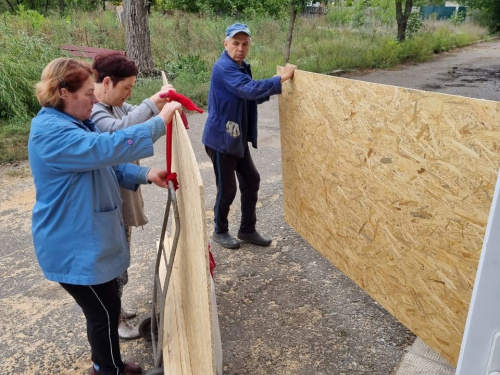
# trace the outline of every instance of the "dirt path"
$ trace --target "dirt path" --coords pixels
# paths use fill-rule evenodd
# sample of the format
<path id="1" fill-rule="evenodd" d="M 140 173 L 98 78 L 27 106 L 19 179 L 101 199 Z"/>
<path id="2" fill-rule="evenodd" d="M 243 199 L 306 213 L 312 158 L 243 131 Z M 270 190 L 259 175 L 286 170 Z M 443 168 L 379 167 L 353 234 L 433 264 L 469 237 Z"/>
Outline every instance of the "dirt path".
<path id="1" fill-rule="evenodd" d="M 212 245 L 217 265 L 215 277 L 223 345 L 225 374 L 333 375 L 352 374 L 390 375 L 398 364 L 407 345 L 413 342 L 414 336 L 345 276 L 316 252 L 284 222 L 282 208 L 281 163 L 277 103 L 276 97 L 260 107 L 259 150 L 252 152 L 262 177 L 258 216 L 260 229 L 274 238 L 273 246 L 264 249 L 247 245 L 234 252 Z M 33 184 L 27 162 L 0 168 L 0 322 L 0 374 L 84 374 L 90 363 L 83 318 L 79 309 L 59 286 L 43 279 L 33 252 L 30 231 L 31 210 L 34 200 Z M 404 70 L 373 72 L 349 77 L 375 82 L 494 100 L 500 100 L 500 41 L 482 44 L 445 54 L 426 64 L 406 66 Z M 144 192 L 150 224 L 133 232 L 132 262 L 129 285 L 125 288 L 124 303 L 133 307 L 143 316 L 149 312 L 155 242 L 160 233 L 166 194 L 156 187 L 145 187 Z M 212 210 L 215 188 L 211 165 L 201 145 L 201 134 L 206 114 L 193 114 L 189 116 L 190 134 L 205 186 L 208 234 L 212 232 Z M 151 346 L 143 340 L 123 342 L 123 355 L 128 360 L 139 362 L 148 370 L 152 365 Z M 145 165 L 164 167 L 164 144 L 161 139 L 156 145 L 156 156 L 143 161 Z M 231 231 L 235 233 L 240 210 L 237 203 L 231 213 Z"/>

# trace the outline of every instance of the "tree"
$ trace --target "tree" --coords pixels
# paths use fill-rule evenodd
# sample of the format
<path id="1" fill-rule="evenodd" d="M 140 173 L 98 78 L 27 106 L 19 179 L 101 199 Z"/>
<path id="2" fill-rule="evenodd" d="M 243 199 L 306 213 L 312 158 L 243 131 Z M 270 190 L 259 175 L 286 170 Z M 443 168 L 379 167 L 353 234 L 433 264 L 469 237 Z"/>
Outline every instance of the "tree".
<path id="1" fill-rule="evenodd" d="M 287 34 L 286 38 L 285 49 L 284 57 L 285 63 L 289 62 L 290 51 L 291 47 L 294 26 L 297 14 L 297 8 L 295 7 L 294 0 L 290 0 L 289 6 L 290 10 L 289 18 L 289 25 Z"/>
<path id="2" fill-rule="evenodd" d="M 285 47 L 284 57 L 285 63 L 289 63 L 289 59 L 292 41 L 293 33 L 296 17 L 299 12 L 304 10 L 307 1 L 301 0 L 289 0 L 289 23 L 288 30 L 286 38 Z"/>
<path id="3" fill-rule="evenodd" d="M 396 0 L 396 17 L 398 29 L 397 32 L 397 40 L 400 42 L 404 41 L 406 36 L 406 32 L 408 20 L 411 14 L 413 4 L 413 0 Z M 403 1 L 405 2 L 405 7 L 403 11 Z"/>
<path id="4" fill-rule="evenodd" d="M 123 0 L 126 40 L 126 48 L 128 57 L 135 61 L 138 66 L 140 72 L 144 75 L 150 75 L 155 72 L 155 67 L 152 55 L 149 26 L 148 11 L 148 0 Z"/>

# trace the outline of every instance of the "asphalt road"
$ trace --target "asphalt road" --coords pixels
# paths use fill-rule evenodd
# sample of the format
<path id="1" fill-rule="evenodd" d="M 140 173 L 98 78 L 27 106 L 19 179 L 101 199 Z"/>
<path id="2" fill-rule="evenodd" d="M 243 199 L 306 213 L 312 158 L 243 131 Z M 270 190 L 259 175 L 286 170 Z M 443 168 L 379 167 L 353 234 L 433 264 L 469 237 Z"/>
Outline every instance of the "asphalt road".
<path id="1" fill-rule="evenodd" d="M 281 158 L 277 98 L 273 99 L 259 108 L 259 149 L 251 152 L 261 175 L 261 188 L 258 209 L 258 227 L 264 233 L 273 237 L 273 244 L 267 249 L 245 244 L 238 250 L 223 249 L 212 242 L 212 250 L 216 261 L 215 280 L 223 346 L 225 374 L 333 375 L 354 374 L 388 375 L 392 373 L 400 361 L 406 347 L 413 342 L 414 336 L 379 305 L 319 254 L 284 222 L 282 204 Z M 34 201 L 34 189 L 28 165 L 24 162 L 13 165 L 0 166 L 0 355 L 0 374 L 83 374 L 91 366 L 83 316 L 74 302 L 57 284 L 45 280 L 37 264 L 32 245 L 30 230 L 31 209 Z M 499 101 L 500 41 L 494 41 L 447 53 L 426 64 L 405 66 L 393 71 L 378 71 L 348 77 L 375 82 Z M 160 234 L 166 198 L 165 190 L 148 186 L 143 189 L 149 224 L 134 231 L 129 285 L 125 287 L 124 303 L 143 316 L 149 312 L 156 241 Z M 212 224 L 215 183 L 210 161 L 201 144 L 201 134 L 206 114 L 189 114 L 190 135 L 204 183 L 205 189 L 208 234 L 212 232 Z M 122 343 L 123 356 L 150 369 L 153 363 L 150 344 L 141 339 Z M 142 164 L 157 167 L 165 166 L 164 143 L 162 138 L 155 146 L 156 156 L 144 160 Z M 230 214 L 231 232 L 236 234 L 240 203 L 235 203 Z"/>

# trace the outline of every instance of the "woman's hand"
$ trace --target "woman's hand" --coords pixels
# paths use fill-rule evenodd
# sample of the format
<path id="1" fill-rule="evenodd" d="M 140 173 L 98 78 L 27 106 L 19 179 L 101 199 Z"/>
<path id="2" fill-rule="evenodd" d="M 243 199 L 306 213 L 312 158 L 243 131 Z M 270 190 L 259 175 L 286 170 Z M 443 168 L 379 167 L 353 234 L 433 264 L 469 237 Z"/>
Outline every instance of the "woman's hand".
<path id="1" fill-rule="evenodd" d="M 182 106 L 179 102 L 175 101 L 172 101 L 165 104 L 159 114 L 159 115 L 163 120 L 165 124 L 166 125 L 172 121 L 174 115 L 176 110 L 182 111 Z"/>
<path id="2" fill-rule="evenodd" d="M 166 93 L 170 90 L 175 90 L 175 89 L 172 85 L 169 84 L 162 86 L 161 90 L 149 98 L 155 104 L 159 111 L 161 111 L 164 105 L 168 102 L 168 98 L 162 98 L 161 95 Z"/>
<path id="3" fill-rule="evenodd" d="M 150 168 L 147 174 L 147 178 L 148 182 L 154 183 L 156 185 L 160 187 L 166 188 L 168 185 L 166 180 L 167 176 L 167 171 L 165 170 L 161 170 L 153 168 Z"/>

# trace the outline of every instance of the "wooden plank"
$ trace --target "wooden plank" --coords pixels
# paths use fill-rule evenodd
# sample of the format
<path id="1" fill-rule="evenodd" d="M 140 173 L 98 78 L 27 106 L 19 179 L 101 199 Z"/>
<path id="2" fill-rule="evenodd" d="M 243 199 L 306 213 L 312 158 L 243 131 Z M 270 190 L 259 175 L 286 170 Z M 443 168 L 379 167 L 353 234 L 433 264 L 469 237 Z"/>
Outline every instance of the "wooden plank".
<path id="1" fill-rule="evenodd" d="M 201 177 L 191 144 L 179 113 L 176 113 L 173 126 L 172 171 L 177 173 L 179 188 L 176 193 L 178 204 L 181 230 L 174 264 L 173 281 L 173 289 L 175 293 L 175 311 L 176 321 L 167 324 L 176 324 L 180 337 L 177 343 L 172 347 L 179 348 L 182 356 L 175 356 L 175 370 L 180 372 L 171 372 L 166 368 L 166 373 L 179 374 L 211 375 L 216 373 L 215 362 L 215 353 L 210 292 L 210 278 L 204 204 L 204 191 Z M 163 353 L 165 358 L 169 356 L 169 343 L 164 341 Z"/>
<path id="2" fill-rule="evenodd" d="M 292 80 L 285 83 L 279 99 L 282 152 L 285 220 L 314 247 L 431 347 L 455 366 L 457 361 L 480 252 L 500 161 L 500 103 L 395 87 L 297 71 Z"/>
<path id="3" fill-rule="evenodd" d="M 175 286 L 178 268 L 177 264 L 174 262 L 173 270 L 166 297 L 165 306 L 163 313 L 164 322 L 163 357 L 163 363 L 164 369 L 169 369 L 167 373 L 176 374 L 183 374 L 182 369 L 182 353 L 180 341 L 186 340 L 185 333 L 185 328 L 178 320 L 177 308 L 178 302 L 175 295 Z M 160 280 L 163 288 L 165 284 L 164 282 L 166 274 L 166 265 L 163 261 L 160 265 Z M 164 241 L 165 251 L 169 260 L 171 250 L 171 239 L 169 238 Z"/>

